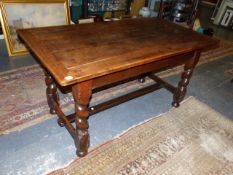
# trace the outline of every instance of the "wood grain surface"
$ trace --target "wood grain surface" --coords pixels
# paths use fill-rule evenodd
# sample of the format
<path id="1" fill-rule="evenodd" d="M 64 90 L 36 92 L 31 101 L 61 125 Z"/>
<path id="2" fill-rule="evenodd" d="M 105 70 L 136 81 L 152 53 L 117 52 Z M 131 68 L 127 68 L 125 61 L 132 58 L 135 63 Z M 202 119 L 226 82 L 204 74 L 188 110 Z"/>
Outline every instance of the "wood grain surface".
<path id="1" fill-rule="evenodd" d="M 95 78 L 150 63 L 160 60 L 177 56 L 197 50 L 209 49 L 217 46 L 219 42 L 216 40 L 169 22 L 155 18 L 141 18 L 139 19 L 131 19 L 113 22 L 94 23 L 90 24 L 49 27 L 29 29 L 18 30 L 18 33 L 21 38 L 46 69 L 50 72 L 60 85 L 65 86 Z"/>

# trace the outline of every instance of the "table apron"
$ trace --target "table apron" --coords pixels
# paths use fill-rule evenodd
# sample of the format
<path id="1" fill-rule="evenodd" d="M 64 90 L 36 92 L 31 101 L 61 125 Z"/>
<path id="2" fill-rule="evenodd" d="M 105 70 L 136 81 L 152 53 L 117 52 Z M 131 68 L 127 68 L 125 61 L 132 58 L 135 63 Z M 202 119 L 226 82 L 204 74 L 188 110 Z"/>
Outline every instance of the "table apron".
<path id="1" fill-rule="evenodd" d="M 157 61 L 156 61 L 142 65 L 135 67 L 131 68 L 121 71 L 109 74 L 99 77 L 92 79 L 92 89 L 98 88 L 103 86 L 107 85 L 123 80 L 130 78 L 147 73 L 151 72 L 155 72 L 183 64 L 184 64 L 191 59 L 193 59 L 195 51 L 194 51 L 179 55 L 178 55 L 164 59 Z"/>

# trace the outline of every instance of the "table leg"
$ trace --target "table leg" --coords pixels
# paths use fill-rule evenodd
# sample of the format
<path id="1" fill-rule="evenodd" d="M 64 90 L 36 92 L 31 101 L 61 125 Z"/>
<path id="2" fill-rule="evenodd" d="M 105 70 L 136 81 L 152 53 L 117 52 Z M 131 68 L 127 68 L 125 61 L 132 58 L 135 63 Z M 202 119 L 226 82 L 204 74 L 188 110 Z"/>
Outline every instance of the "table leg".
<path id="1" fill-rule="evenodd" d="M 45 82 L 47 87 L 46 92 L 47 99 L 48 105 L 50 109 L 50 113 L 52 114 L 56 114 L 55 108 L 53 104 L 54 101 L 58 103 L 56 104 L 59 104 L 59 96 L 57 91 L 57 87 L 53 79 L 50 74 L 45 71 L 44 70 L 45 76 Z"/>
<path id="2" fill-rule="evenodd" d="M 186 94 L 187 88 L 188 85 L 194 69 L 196 65 L 198 62 L 200 56 L 200 52 L 195 52 L 194 56 L 190 60 L 186 62 L 184 66 L 184 70 L 181 76 L 181 80 L 179 82 L 175 92 L 173 98 L 172 106 L 177 107 L 179 107 L 180 103 L 184 98 Z"/>
<path id="3" fill-rule="evenodd" d="M 138 82 L 143 83 L 145 82 L 146 76 L 147 75 L 141 75 L 140 77 L 139 75 Z"/>
<path id="4" fill-rule="evenodd" d="M 75 110 L 76 114 L 75 121 L 76 127 L 74 139 L 76 146 L 77 150 L 76 152 L 79 157 L 83 157 L 84 156 L 87 154 L 90 140 L 89 136 L 88 127 L 89 129 L 88 119 L 89 115 L 89 111 L 88 107 L 92 93 L 92 83 L 91 81 L 87 81 L 75 85 L 72 87 L 72 91 L 75 103 Z"/>

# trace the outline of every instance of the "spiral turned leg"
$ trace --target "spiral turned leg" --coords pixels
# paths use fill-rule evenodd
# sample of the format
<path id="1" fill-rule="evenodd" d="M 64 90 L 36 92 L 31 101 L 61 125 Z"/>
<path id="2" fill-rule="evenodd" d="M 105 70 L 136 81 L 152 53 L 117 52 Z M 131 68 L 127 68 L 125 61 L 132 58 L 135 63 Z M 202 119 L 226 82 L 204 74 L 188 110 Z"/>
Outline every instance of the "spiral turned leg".
<path id="1" fill-rule="evenodd" d="M 56 114 L 56 112 L 53 104 L 55 101 L 58 105 L 59 103 L 59 96 L 57 91 L 57 87 L 53 79 L 50 74 L 49 74 L 45 71 L 44 70 L 45 74 L 45 82 L 47 87 L 46 89 L 46 93 L 48 105 L 50 109 L 50 113 L 52 114 Z"/>
<path id="2" fill-rule="evenodd" d="M 192 76 L 193 71 L 195 67 L 198 62 L 200 55 L 199 51 L 198 53 L 197 51 L 192 58 L 186 63 L 184 67 L 184 71 L 181 76 L 181 79 L 175 92 L 173 98 L 172 106 L 177 107 L 179 107 L 180 103 L 184 98 L 186 94 L 187 90 L 187 87 L 189 83 L 190 79 Z"/>
<path id="3" fill-rule="evenodd" d="M 178 85 L 178 87 L 173 97 L 173 101 L 172 105 L 175 107 L 179 107 L 180 102 L 184 99 L 185 96 L 187 91 L 187 87 L 189 83 L 189 81 L 192 75 L 193 69 L 188 69 L 186 70 L 182 73 L 181 80 Z"/>
<path id="4" fill-rule="evenodd" d="M 88 82 L 84 82 L 76 85 L 72 87 L 72 90 L 75 102 L 76 117 L 75 120 L 76 127 L 74 139 L 77 150 L 76 152 L 79 157 L 83 157 L 84 156 L 88 153 L 88 149 L 90 141 L 88 129 L 89 128 L 88 119 L 89 115 L 89 111 L 88 107 L 91 96 L 92 91 L 91 90 L 91 83 L 89 80 Z"/>

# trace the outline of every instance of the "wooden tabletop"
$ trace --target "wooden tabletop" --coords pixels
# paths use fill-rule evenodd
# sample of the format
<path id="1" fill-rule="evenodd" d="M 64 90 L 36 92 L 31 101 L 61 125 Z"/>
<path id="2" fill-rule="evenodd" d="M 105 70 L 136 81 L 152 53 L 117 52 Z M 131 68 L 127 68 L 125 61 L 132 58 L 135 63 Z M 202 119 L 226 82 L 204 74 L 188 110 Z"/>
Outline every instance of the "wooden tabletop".
<path id="1" fill-rule="evenodd" d="M 169 22 L 155 18 L 143 18 L 139 19 L 134 19 L 111 22 L 61 26 L 38 28 L 17 30 L 20 37 L 37 57 L 42 64 L 54 77 L 60 85 L 64 86 L 99 77 L 104 75 L 138 66 L 177 55 L 200 49 L 209 49 L 217 46 L 219 42 L 216 40 Z"/>

